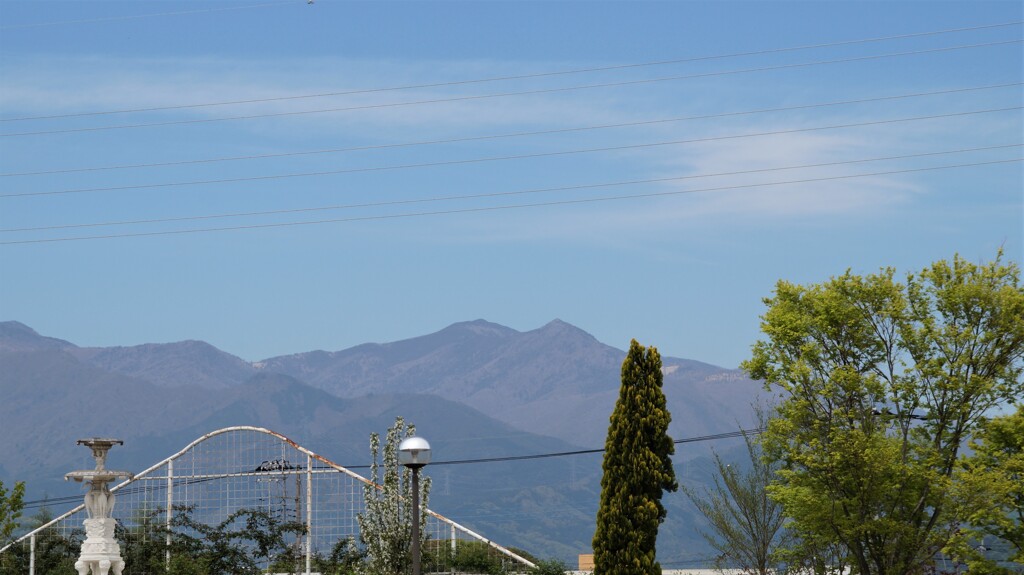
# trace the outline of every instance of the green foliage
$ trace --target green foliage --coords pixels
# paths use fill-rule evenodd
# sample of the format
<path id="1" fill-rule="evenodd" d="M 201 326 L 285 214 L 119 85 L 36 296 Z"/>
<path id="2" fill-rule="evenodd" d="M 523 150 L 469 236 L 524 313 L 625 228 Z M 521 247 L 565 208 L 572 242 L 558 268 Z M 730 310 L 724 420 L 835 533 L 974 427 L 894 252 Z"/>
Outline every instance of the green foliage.
<path id="1" fill-rule="evenodd" d="M 683 491 L 709 522 L 710 531 L 700 533 L 719 554 L 718 568 L 734 567 L 742 569 L 746 573 L 765 575 L 778 570 L 779 550 L 788 547 L 791 538 L 783 528 L 784 518 L 781 505 L 768 496 L 768 486 L 773 482 L 779 463 L 763 459 L 758 439 L 744 433 L 750 468 L 743 472 L 738 466 L 727 464 L 715 453 L 714 458 L 717 472 L 713 486 L 700 492 L 684 487 Z M 757 406 L 756 410 L 761 428 L 766 424 L 766 416 L 761 408 Z"/>
<path id="2" fill-rule="evenodd" d="M 20 518 L 24 503 L 24 495 L 25 487 L 24 482 L 17 482 L 12 489 L 8 490 L 0 480 L 0 546 L 6 544 L 10 539 L 12 534 L 18 527 L 18 519 Z"/>
<path id="3" fill-rule="evenodd" d="M 304 549 L 296 546 L 293 546 L 271 557 L 271 561 L 266 571 L 270 573 L 305 573 L 305 556 Z"/>
<path id="4" fill-rule="evenodd" d="M 485 543 L 477 541 L 465 542 L 458 545 L 451 565 L 455 570 L 468 573 L 492 575 L 501 575 L 504 571 L 501 560 L 491 556 L 489 548 Z"/>
<path id="5" fill-rule="evenodd" d="M 140 510 L 130 519 L 118 523 L 116 534 L 125 564 L 124 575 L 238 575 L 262 573 L 262 566 L 270 565 L 280 572 L 292 572 L 298 564 L 304 567 L 304 559 L 294 544 L 306 529 L 300 523 L 281 521 L 276 515 L 258 509 L 244 509 L 237 511 L 218 524 L 208 525 L 196 520 L 190 507 L 174 508 L 170 531 L 165 525 L 166 515 L 164 509 Z M 51 575 L 77 575 L 73 565 L 81 552 L 82 534 L 77 530 L 68 538 L 62 537 L 57 529 L 46 529 L 36 535 L 36 572 Z M 326 575 L 346 575 L 354 573 L 354 568 L 344 569 L 358 564 L 359 551 L 348 548 L 351 541 L 345 540 L 336 545 L 330 558 L 316 558 L 318 570 Z M 0 554 L 0 575 L 22 575 L 28 572 L 29 558 L 29 544 L 25 541 Z M 36 527 L 47 523 L 53 516 L 45 508 L 29 522 Z M 171 534 L 171 546 L 167 546 L 167 534 Z M 354 563 L 349 555 L 355 555 Z"/>
<path id="6" fill-rule="evenodd" d="M 539 559 L 531 553 L 523 549 L 517 547 L 511 546 L 505 546 L 508 550 L 532 563 L 538 563 Z"/>
<path id="7" fill-rule="evenodd" d="M 286 572 L 296 565 L 296 551 L 293 544 L 306 530 L 300 523 L 282 521 L 273 514 L 257 509 L 240 509 L 217 524 L 209 525 L 195 519 L 192 507 L 176 507 L 171 519 L 169 531 L 165 524 L 165 510 L 140 511 L 130 520 L 118 526 L 117 536 L 125 563 L 124 575 L 161 575 L 169 572 L 178 575 L 219 575 L 260 573 L 260 566 L 274 563 L 287 565 Z M 172 544 L 166 546 L 168 533 Z"/>
<path id="8" fill-rule="evenodd" d="M 78 575 L 73 566 L 79 555 L 83 534 L 76 530 L 68 537 L 61 536 L 56 530 L 49 529 L 41 532 L 36 536 L 35 567 L 36 573 L 44 573 L 50 575 Z M 24 542 L 10 548 L 0 555 L 0 575 L 23 575 L 29 572 L 30 556 L 29 542 Z M 52 513 L 45 507 L 27 521 L 29 527 L 34 528 L 47 523 L 52 519 Z"/>
<path id="9" fill-rule="evenodd" d="M 557 559 L 550 559 L 548 560 L 535 561 L 536 567 L 529 569 L 527 573 L 530 575 L 565 575 L 566 572 L 570 570 L 569 566 Z"/>
<path id="10" fill-rule="evenodd" d="M 371 483 L 364 488 L 365 512 L 357 516 L 360 529 L 360 537 L 367 553 L 366 571 L 372 575 L 391 575 L 405 572 L 411 564 L 410 548 L 412 523 L 415 513 L 410 509 L 412 498 L 411 471 L 399 465 L 397 455 L 398 446 L 402 439 L 415 435 L 415 427 L 405 423 L 403 418 L 399 417 L 388 431 L 384 447 L 381 452 L 380 437 L 375 433 L 370 436 L 371 459 Z M 426 516 L 422 511 L 428 504 L 430 481 L 428 477 L 420 477 L 420 519 L 421 549 L 426 549 Z"/>
<path id="11" fill-rule="evenodd" d="M 674 453 L 674 444 L 667 432 L 671 419 L 662 388 L 661 358 L 655 347 L 645 348 L 633 340 L 621 370 L 622 380 L 619 398 L 611 416 L 604 457 L 601 496 L 593 545 L 595 557 L 595 575 L 660 575 L 661 569 L 655 557 L 658 528 L 667 513 L 660 501 L 664 490 L 674 491 L 678 488 L 670 456 Z"/>
<path id="12" fill-rule="evenodd" d="M 316 554 L 312 559 L 314 570 L 324 575 L 354 575 L 360 572 L 366 553 L 359 549 L 354 540 L 350 538 L 338 540 L 334 545 L 329 555 L 325 557 Z"/>
<path id="13" fill-rule="evenodd" d="M 895 282 L 893 269 L 862 277 L 849 272 L 820 285 L 800 286 L 780 280 L 762 318 L 762 329 L 769 339 L 754 344 L 752 358 L 742 366 L 750 375 L 783 392 L 778 418 L 772 420 L 762 440 L 768 457 L 784 462 L 779 481 L 768 490 L 782 504 L 795 532 L 810 549 L 832 549 L 860 575 L 917 574 L 930 567 L 937 552 L 953 541 L 960 526 L 971 517 L 972 498 L 955 475 L 959 452 L 986 412 L 1006 401 L 1021 397 L 1024 348 L 1024 295 L 1017 266 L 995 262 L 976 266 L 956 256 L 951 264 L 942 260 L 907 278 L 906 285 Z"/>
<path id="14" fill-rule="evenodd" d="M 186 555 L 176 554 L 171 556 L 169 564 L 169 568 L 166 572 L 176 575 L 208 575 L 209 572 L 205 566 L 206 561 Z"/>
<path id="15" fill-rule="evenodd" d="M 119 521 L 114 534 L 121 548 L 121 555 L 125 562 L 124 575 L 143 575 L 166 573 L 166 554 L 168 550 L 166 538 L 168 532 L 164 524 L 165 513 L 162 509 L 144 510 L 135 513 L 130 521 Z"/>
<path id="16" fill-rule="evenodd" d="M 493 549 L 485 543 L 480 541 L 461 541 L 457 543 L 456 551 L 451 563 L 451 569 L 459 572 L 483 575 L 501 575 L 508 572 L 510 564 L 508 558 Z"/>
<path id="17" fill-rule="evenodd" d="M 984 423 L 971 442 L 973 453 L 969 456 L 962 458 L 959 478 L 964 487 L 963 491 L 971 495 L 976 505 L 970 506 L 968 520 L 971 528 L 963 531 L 950 547 L 950 551 L 967 562 L 972 572 L 997 573 L 1007 571 L 998 567 L 990 554 L 979 551 L 977 543 L 990 536 L 1009 543 L 1014 551 L 1009 560 L 1024 565 L 1024 405 L 1019 405 L 1014 413 L 993 418 Z"/>
<path id="18" fill-rule="evenodd" d="M 193 519 L 190 508 L 179 509 L 172 519 L 171 524 L 174 529 L 171 552 L 173 558 L 177 557 L 182 570 L 195 571 L 203 575 L 235 575 L 259 572 L 259 565 L 269 563 L 272 557 L 292 554 L 292 548 L 288 541 L 305 533 L 305 526 L 295 522 L 283 522 L 264 510 L 248 509 L 238 510 L 216 525 L 209 525 Z"/>
<path id="19" fill-rule="evenodd" d="M 522 572 L 522 564 L 494 548 L 485 542 L 472 540 L 457 540 L 454 554 L 452 550 L 452 539 L 444 540 L 428 540 L 424 549 L 424 572 L 429 573 L 452 572 L 486 575 L 497 575 Z M 529 553 L 521 549 L 510 547 L 509 551 L 536 564 L 537 559 Z"/>

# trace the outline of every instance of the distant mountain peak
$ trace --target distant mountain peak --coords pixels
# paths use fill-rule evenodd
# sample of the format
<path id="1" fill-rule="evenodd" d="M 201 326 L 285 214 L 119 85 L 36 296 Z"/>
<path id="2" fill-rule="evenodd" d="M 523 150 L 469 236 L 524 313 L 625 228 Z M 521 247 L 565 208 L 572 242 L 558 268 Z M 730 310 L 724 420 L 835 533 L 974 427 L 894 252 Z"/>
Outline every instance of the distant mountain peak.
<path id="1" fill-rule="evenodd" d="M 11 320 L 0 322 L 0 336 L 5 336 L 9 334 L 16 334 L 20 333 L 38 336 L 39 334 L 34 330 L 28 326 L 18 321 Z"/>
<path id="2" fill-rule="evenodd" d="M 58 349 L 75 348 L 74 344 L 66 341 L 41 335 L 29 326 L 17 321 L 2 321 L 0 325 L 0 350 L 7 351 L 32 351 L 46 349 Z"/>
<path id="3" fill-rule="evenodd" d="M 458 322 L 451 325 L 443 331 L 452 330 L 466 331 L 476 335 L 500 335 L 504 336 L 519 333 L 515 330 L 508 327 L 482 319 L 472 320 L 473 321 Z"/>
<path id="4" fill-rule="evenodd" d="M 570 336 L 584 338 L 588 340 L 596 341 L 596 338 L 584 330 L 572 324 L 556 318 L 543 326 L 533 331 L 540 334 L 562 337 Z"/>

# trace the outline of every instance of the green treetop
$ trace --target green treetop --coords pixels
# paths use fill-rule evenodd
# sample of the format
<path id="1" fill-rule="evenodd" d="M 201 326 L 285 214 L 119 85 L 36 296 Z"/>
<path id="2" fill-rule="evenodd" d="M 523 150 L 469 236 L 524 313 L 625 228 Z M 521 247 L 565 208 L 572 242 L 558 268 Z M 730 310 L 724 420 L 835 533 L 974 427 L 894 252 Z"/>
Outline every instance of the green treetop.
<path id="1" fill-rule="evenodd" d="M 993 262 L 978 266 L 956 256 L 952 263 L 940 261 L 898 283 L 891 268 L 864 277 L 848 273 L 821 284 L 804 286 L 779 281 L 761 325 L 767 339 L 754 345 L 752 358 L 742 365 L 750 375 L 781 391 L 783 400 L 762 439 L 767 455 L 785 463 L 770 494 L 782 503 L 797 535 L 814 546 L 839 548 L 854 572 L 861 575 L 909 575 L 926 571 L 939 551 L 948 546 L 972 515 L 970 496 L 957 479 L 958 454 L 987 411 L 1024 393 L 1021 376 L 1024 353 L 1024 295 L 1017 266 Z"/>

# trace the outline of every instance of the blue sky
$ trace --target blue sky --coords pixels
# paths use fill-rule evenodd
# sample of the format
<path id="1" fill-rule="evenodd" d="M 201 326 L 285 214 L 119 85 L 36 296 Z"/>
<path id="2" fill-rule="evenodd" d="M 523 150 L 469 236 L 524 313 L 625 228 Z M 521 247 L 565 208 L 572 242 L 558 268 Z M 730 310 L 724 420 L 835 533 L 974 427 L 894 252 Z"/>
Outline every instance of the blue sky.
<path id="1" fill-rule="evenodd" d="M 478 317 L 527 331 L 559 317 L 622 349 L 633 337 L 670 355 L 735 367 L 758 336 L 758 316 L 777 279 L 816 283 L 848 269 L 868 273 L 888 265 L 906 273 L 957 253 L 976 261 L 991 260 L 1002 245 L 1007 261 L 1021 262 L 1024 240 L 1022 149 L 1022 4 L 1018 2 L 432 2 L 355 1 L 79 2 L 0 0 L 0 316 L 82 345 L 119 345 L 201 339 L 246 359 L 409 338 Z"/>

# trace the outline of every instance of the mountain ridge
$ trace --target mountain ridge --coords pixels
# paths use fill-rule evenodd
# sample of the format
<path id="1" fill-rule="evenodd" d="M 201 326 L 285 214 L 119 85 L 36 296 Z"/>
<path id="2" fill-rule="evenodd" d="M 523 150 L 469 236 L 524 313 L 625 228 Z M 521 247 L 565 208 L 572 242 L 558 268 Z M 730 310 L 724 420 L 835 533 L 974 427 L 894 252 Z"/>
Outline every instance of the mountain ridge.
<path id="1" fill-rule="evenodd" d="M 582 329 L 557 318 L 534 330 L 520 331 L 481 319 L 455 323 L 430 334 L 388 343 L 367 343 L 336 351 L 320 350 L 277 356 L 250 363 L 202 341 L 192 341 L 103 348 L 86 348 L 41 335 L 19 322 L 0 322 L 0 349 L 61 349 L 96 367 L 164 387 L 197 385 L 211 390 L 242 386 L 258 373 L 281 373 L 339 397 L 356 397 L 368 394 L 418 393 L 438 396 L 470 406 L 510 425 L 586 447 L 601 446 L 620 383 L 619 369 L 626 352 L 601 342 Z M 678 435 L 700 435 L 731 430 L 750 421 L 747 406 L 761 394 L 760 385 L 739 372 L 688 359 L 663 357 L 665 387 L 671 412 L 677 416 L 670 431 Z"/>

